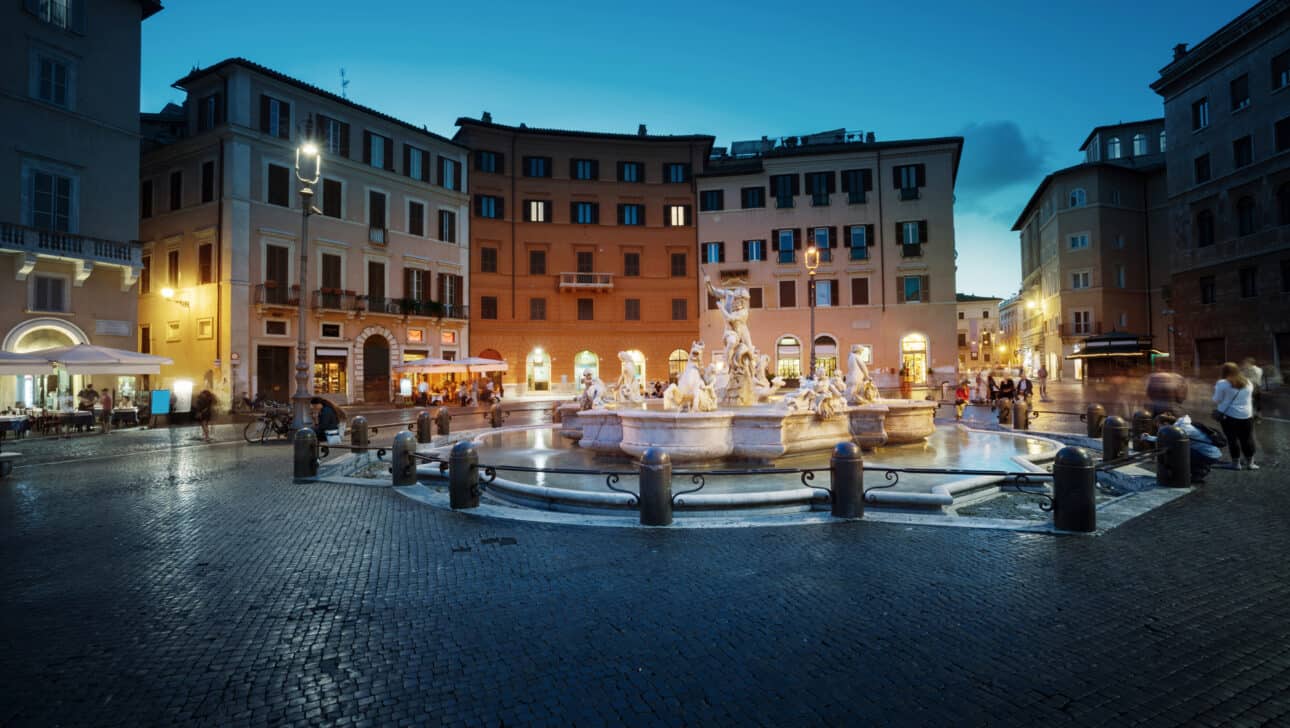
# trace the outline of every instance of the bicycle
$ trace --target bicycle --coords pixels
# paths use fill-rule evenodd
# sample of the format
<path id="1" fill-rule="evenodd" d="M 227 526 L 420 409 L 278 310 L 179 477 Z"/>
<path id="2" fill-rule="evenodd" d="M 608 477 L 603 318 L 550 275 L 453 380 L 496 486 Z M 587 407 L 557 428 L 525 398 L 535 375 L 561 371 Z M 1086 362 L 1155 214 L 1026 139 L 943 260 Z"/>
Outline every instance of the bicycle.
<path id="1" fill-rule="evenodd" d="M 284 439 L 291 434 L 292 415 L 290 410 L 278 406 L 274 403 L 269 403 L 264 414 L 247 424 L 243 433 L 244 439 L 250 444 L 266 442 L 270 435 L 274 435 L 279 439 Z"/>

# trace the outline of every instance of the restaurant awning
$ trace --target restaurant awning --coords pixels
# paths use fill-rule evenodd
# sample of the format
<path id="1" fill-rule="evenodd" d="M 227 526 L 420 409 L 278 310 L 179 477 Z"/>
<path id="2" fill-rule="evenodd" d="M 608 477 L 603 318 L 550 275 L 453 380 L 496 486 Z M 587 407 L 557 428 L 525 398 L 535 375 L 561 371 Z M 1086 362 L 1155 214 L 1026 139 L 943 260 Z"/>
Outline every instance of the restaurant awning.
<path id="1" fill-rule="evenodd" d="M 21 353 L 0 351 L 0 375 L 50 374 L 51 365 L 49 359 L 42 356 L 38 353 Z"/>
<path id="2" fill-rule="evenodd" d="M 146 374 L 155 375 L 160 374 L 160 366 L 174 364 L 171 358 L 87 344 L 79 344 L 74 346 L 47 349 L 32 353 L 45 359 L 47 363 L 60 367 L 71 374 L 140 375 Z"/>
<path id="3" fill-rule="evenodd" d="M 468 371 L 464 362 L 430 357 L 397 364 L 392 367 L 394 371 L 402 373 L 433 374 L 464 373 Z"/>
<path id="4" fill-rule="evenodd" d="M 467 365 L 470 373 L 504 372 L 508 371 L 508 366 L 506 362 L 501 360 L 486 359 L 479 357 L 469 357 L 456 362 Z"/>

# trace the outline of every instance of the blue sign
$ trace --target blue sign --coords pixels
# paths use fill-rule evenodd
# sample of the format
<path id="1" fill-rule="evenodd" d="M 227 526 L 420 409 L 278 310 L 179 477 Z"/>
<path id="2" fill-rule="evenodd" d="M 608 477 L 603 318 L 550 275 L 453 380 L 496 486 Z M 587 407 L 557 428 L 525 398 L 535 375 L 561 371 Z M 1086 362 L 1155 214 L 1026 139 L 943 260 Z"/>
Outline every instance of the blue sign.
<path id="1" fill-rule="evenodd" d="M 162 415 L 169 414 L 170 408 L 170 390 L 164 389 L 159 390 L 153 390 L 151 393 L 151 415 Z"/>

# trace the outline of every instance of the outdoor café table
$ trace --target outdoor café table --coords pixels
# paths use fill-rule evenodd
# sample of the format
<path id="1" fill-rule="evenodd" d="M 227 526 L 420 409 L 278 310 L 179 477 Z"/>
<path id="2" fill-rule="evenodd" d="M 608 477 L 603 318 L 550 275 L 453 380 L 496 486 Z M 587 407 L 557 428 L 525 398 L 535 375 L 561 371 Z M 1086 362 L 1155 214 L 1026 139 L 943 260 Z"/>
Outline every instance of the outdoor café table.
<path id="1" fill-rule="evenodd" d="M 91 411 L 76 411 L 78 412 L 63 413 L 60 420 L 63 427 L 68 428 L 75 427 L 79 430 L 86 428 L 93 429 L 94 423 L 94 413 Z"/>
<path id="2" fill-rule="evenodd" d="M 25 415 L 6 415 L 0 417 L 0 439 L 3 439 L 9 432 L 13 432 L 16 437 L 22 437 L 30 428 L 29 418 Z"/>
<path id="3" fill-rule="evenodd" d="M 114 408 L 112 414 L 112 422 L 114 426 L 138 426 L 138 419 L 137 408 L 133 407 L 122 407 L 120 408 Z"/>

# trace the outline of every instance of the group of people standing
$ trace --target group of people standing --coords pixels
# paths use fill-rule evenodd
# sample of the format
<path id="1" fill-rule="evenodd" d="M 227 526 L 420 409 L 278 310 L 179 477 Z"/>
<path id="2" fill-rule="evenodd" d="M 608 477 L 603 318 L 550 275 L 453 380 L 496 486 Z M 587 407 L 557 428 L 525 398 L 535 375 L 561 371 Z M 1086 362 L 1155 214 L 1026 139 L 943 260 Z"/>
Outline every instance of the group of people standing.
<path id="1" fill-rule="evenodd" d="M 975 392 L 969 379 L 962 379 L 955 391 L 956 421 L 961 420 L 966 405 L 971 402 L 989 404 L 993 412 L 1001 406 L 1008 406 L 1019 397 L 1029 403 L 1035 394 L 1035 385 L 1022 369 L 1015 381 L 1005 370 L 978 371 L 975 380 Z M 1041 383 L 1046 383 L 1046 372 L 1041 368 Z"/>

